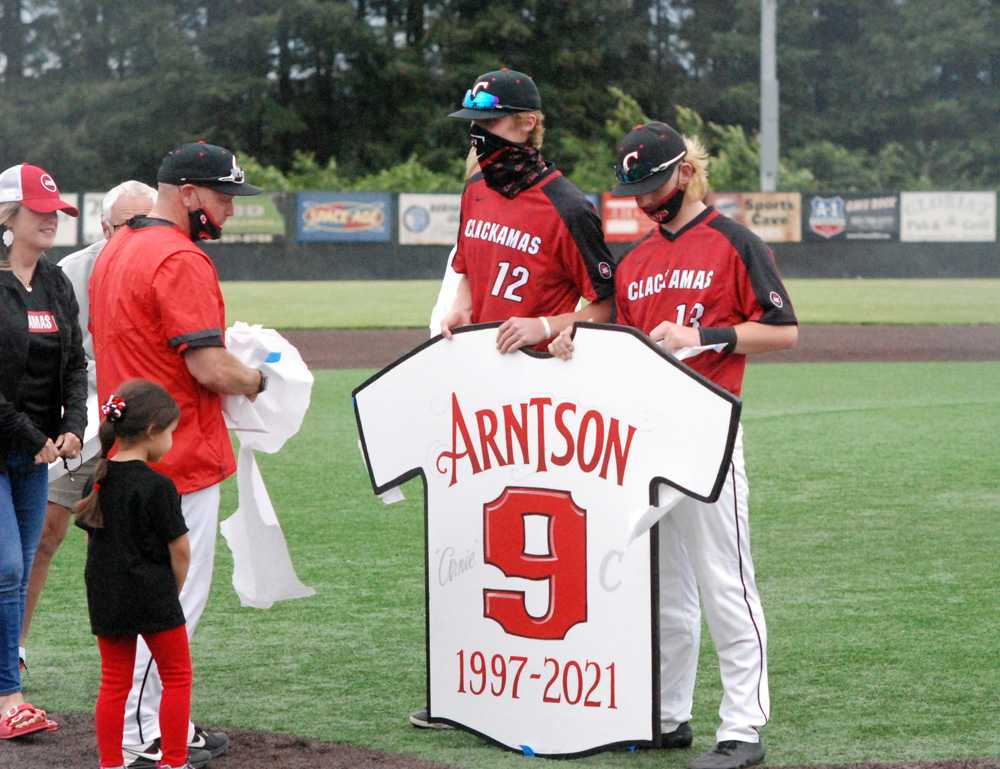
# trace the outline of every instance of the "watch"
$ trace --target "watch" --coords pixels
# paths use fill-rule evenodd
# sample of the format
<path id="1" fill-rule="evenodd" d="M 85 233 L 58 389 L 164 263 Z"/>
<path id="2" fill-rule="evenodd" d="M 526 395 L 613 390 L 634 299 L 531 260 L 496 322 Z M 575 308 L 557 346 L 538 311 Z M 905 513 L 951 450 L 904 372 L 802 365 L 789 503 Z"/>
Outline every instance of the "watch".
<path id="1" fill-rule="evenodd" d="M 263 393 L 267 388 L 267 384 L 268 380 L 261 369 L 257 369 L 260 376 L 260 381 L 258 387 L 256 391 L 257 394 Z"/>

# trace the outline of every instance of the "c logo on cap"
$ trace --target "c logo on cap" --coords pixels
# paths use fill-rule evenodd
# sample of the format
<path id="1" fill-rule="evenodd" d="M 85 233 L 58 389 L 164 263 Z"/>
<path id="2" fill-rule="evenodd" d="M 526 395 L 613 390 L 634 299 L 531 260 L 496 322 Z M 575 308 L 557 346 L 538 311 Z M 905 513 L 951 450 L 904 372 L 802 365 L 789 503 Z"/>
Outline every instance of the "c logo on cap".
<path id="1" fill-rule="evenodd" d="M 489 86 L 489 81 L 478 81 L 473 87 L 471 93 L 474 98 L 479 90 L 487 90 Z"/>
<path id="2" fill-rule="evenodd" d="M 622 160 L 622 168 L 627 171 L 630 167 L 630 161 L 637 161 L 639 155 L 638 151 L 633 151 L 624 156 Z"/>
<path id="3" fill-rule="evenodd" d="M 40 183 L 43 187 L 51 192 L 57 192 L 58 190 L 57 186 L 53 179 L 50 175 L 46 173 L 40 177 Z"/>

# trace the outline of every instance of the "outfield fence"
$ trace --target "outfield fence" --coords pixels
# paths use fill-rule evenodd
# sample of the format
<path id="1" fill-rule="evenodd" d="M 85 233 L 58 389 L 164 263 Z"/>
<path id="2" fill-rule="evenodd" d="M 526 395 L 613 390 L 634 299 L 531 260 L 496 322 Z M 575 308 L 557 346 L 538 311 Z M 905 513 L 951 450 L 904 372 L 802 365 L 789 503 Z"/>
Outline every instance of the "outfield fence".
<path id="1" fill-rule="evenodd" d="M 807 278 L 871 277 L 875 278 L 1000 277 L 1000 248 L 997 230 L 997 192 L 909 192 L 801 194 L 797 193 L 714 193 L 709 199 L 719 210 L 750 228 L 771 245 L 784 276 Z M 222 242 L 206 244 L 223 280 L 361 280 L 438 278 L 442 273 L 459 224 L 459 195 L 449 194 L 302 192 L 269 194 L 237 201 L 236 214 L 226 224 Z M 588 195 L 600 215 L 610 249 L 618 257 L 653 226 L 629 198 Z M 100 237 L 100 192 L 63 196 L 78 199 L 83 215 L 77 220 L 62 218 L 56 244 L 49 257 L 56 259 Z"/>

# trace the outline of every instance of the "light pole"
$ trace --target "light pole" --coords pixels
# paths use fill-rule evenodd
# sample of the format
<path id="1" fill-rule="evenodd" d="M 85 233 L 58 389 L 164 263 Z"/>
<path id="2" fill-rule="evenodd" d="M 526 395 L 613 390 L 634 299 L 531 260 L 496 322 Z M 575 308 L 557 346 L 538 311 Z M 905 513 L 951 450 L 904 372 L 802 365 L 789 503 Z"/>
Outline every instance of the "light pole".
<path id="1" fill-rule="evenodd" d="M 761 0 L 761 25 L 760 110 L 760 191 L 774 192 L 777 188 L 779 169 L 779 86 L 776 74 L 776 8 L 777 0 Z"/>

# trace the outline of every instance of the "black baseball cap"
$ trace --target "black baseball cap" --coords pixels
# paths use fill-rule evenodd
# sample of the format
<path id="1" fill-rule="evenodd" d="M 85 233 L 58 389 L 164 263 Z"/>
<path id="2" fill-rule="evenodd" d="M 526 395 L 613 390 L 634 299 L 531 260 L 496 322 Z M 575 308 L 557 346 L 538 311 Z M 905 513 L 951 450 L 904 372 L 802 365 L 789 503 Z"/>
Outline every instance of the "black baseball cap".
<path id="1" fill-rule="evenodd" d="M 686 154 L 686 145 L 681 135 L 667 124 L 655 121 L 637 126 L 625 136 L 616 148 L 617 161 L 614 169 L 618 182 L 610 194 L 614 196 L 635 196 L 650 193 L 666 183 L 677 164 L 681 162 Z"/>
<path id="2" fill-rule="evenodd" d="M 536 85 L 530 76 L 518 71 L 504 68 L 480 75 L 466 94 L 462 103 L 463 108 L 450 114 L 450 118 L 465 120 L 475 120 L 499 118 L 513 113 L 541 110 L 541 99 Z"/>
<path id="3" fill-rule="evenodd" d="M 203 142 L 195 142 L 181 145 L 168 153 L 162 161 L 157 176 L 157 182 L 178 185 L 189 184 L 211 188 L 228 195 L 241 196 L 259 195 L 263 190 L 245 182 L 245 174 L 238 165 L 235 155 L 228 149 Z"/>

